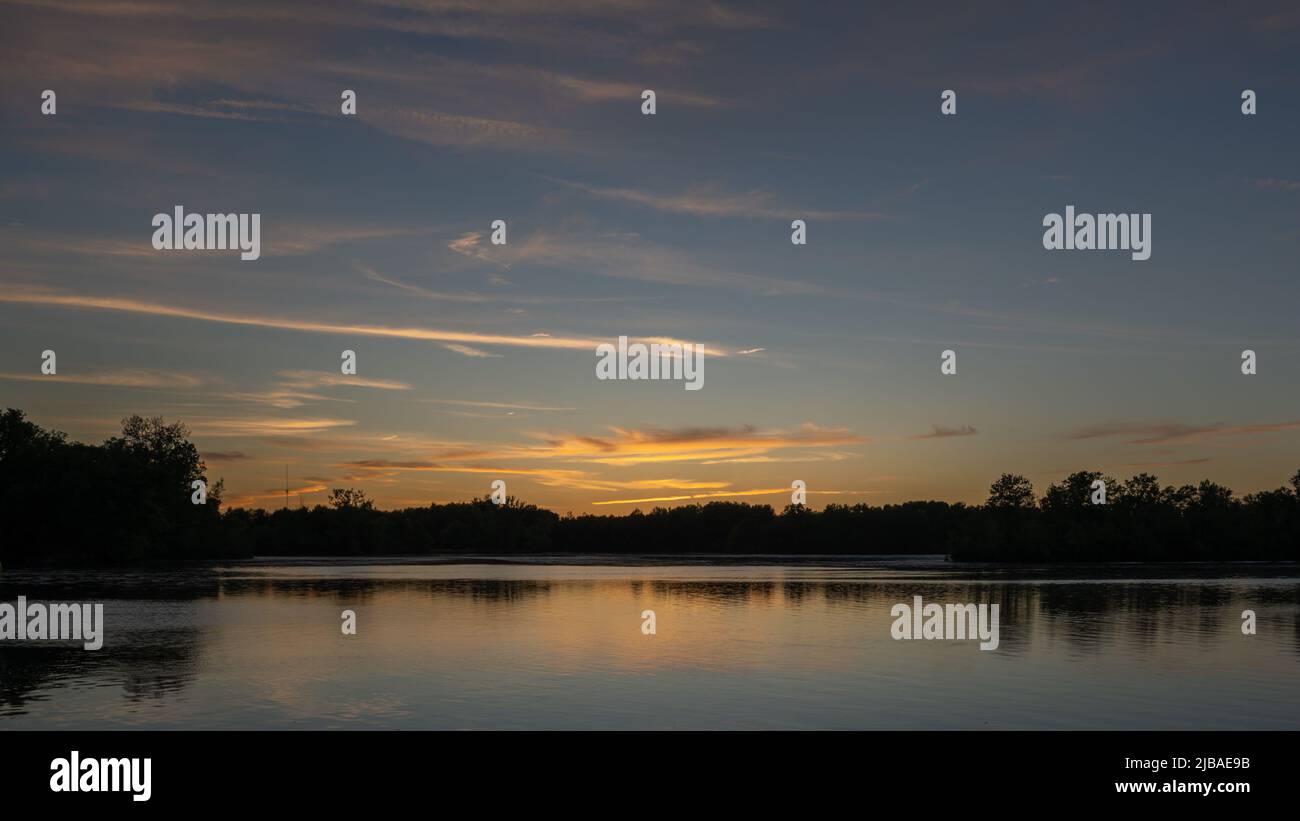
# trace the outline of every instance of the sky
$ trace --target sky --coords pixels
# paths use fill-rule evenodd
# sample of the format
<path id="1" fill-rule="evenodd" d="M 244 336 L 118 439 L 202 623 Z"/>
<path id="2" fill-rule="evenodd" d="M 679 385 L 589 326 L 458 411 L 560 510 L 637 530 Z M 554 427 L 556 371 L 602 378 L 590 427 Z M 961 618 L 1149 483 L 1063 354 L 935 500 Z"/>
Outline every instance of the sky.
<path id="1" fill-rule="evenodd" d="M 132 413 L 184 422 L 230 505 L 273 507 L 289 504 L 324 504 L 331 487 L 360 487 L 385 509 L 484 497 L 499 478 L 512 496 L 559 511 L 607 513 L 728 498 L 783 507 L 799 479 L 812 506 L 925 499 L 980 502 L 1001 472 L 1024 473 L 1040 491 L 1074 470 L 1153 474 L 1174 485 L 1210 478 L 1244 493 L 1278 487 L 1300 467 L 1300 12 L 1292 3 L 919 6 L 915 4 L 404 0 L 358 2 L 0 0 L 0 403 L 83 442 L 102 442 Z M 680 381 L 598 380 L 596 346 L 622 337 L 675 339 L 706 346 L 703 389 L 688 391 Z M 262 257 L 246 261 L 230 251 L 155 251 L 152 218 L 180 206 L 188 212 L 260 213 Z M 1151 214 L 1151 259 L 1134 261 L 1127 252 L 1044 250 L 1043 217 L 1072 205 L 1080 212 Z M 790 243 L 794 219 L 806 221 L 807 245 Z M 357 374 L 341 374 L 341 351 L 356 352 Z M 356 115 L 340 112 L 343 89 L 356 91 Z M 1257 374 L 1240 372 L 1244 349 L 1257 352 Z M 943 90 L 956 92 L 956 115 L 940 113 Z M 1256 92 L 1257 114 L 1241 113 L 1243 89 Z M 957 373 L 940 373 L 942 351 L 956 352 Z M 57 374 L 41 373 L 43 351 L 57 352 Z M 507 223 L 506 245 L 489 241 L 496 219 Z M 56 91 L 56 114 L 41 113 L 43 90 Z M 656 113 L 642 114 L 644 89 L 656 91 Z"/>

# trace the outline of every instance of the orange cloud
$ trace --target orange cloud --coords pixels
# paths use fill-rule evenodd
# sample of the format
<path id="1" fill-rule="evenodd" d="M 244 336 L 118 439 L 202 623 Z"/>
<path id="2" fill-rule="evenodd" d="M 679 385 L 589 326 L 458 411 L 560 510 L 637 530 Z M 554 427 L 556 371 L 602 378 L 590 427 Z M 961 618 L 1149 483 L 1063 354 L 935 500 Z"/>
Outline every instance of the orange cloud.
<path id="1" fill-rule="evenodd" d="M 313 433 L 319 433 L 342 427 L 355 425 L 356 421 L 339 419 L 281 418 L 231 418 L 229 419 L 199 419 L 189 424 L 190 428 L 196 436 L 288 436 Z"/>
<path id="2" fill-rule="evenodd" d="M 705 428 L 671 430 L 611 428 L 615 435 L 611 437 L 567 436 L 546 438 L 546 446 L 524 449 L 526 454 L 551 458 L 567 458 L 599 464 L 626 466 L 654 462 L 715 460 L 763 455 L 775 450 L 799 447 L 819 447 L 863 444 L 870 441 L 841 429 L 829 429 L 807 424 L 795 431 L 761 431 L 749 426 L 735 429 Z"/>
<path id="3" fill-rule="evenodd" d="M 279 375 L 285 379 L 284 386 L 290 388 L 312 389 L 322 387 L 334 387 L 339 386 L 360 387 L 387 390 L 410 390 L 411 384 L 394 380 L 377 379 L 339 373 L 301 370 L 279 371 Z"/>
<path id="4" fill-rule="evenodd" d="M 793 489 L 789 487 L 781 488 L 724 491 L 672 496 L 650 497 L 645 498 L 595 501 L 591 503 L 596 506 L 626 504 L 638 504 L 658 502 L 693 500 L 768 495 L 790 495 Z M 810 495 L 814 494 L 829 495 L 861 495 L 869 491 L 851 491 L 829 490 L 827 491 L 804 491 Z"/>
<path id="5" fill-rule="evenodd" d="M 286 491 L 282 488 L 278 490 L 267 490 L 261 493 L 237 495 L 223 499 L 223 506 L 228 508 L 237 507 L 247 507 L 259 501 L 270 500 L 284 501 Z M 327 486 L 323 484 L 313 484 L 304 486 L 288 488 L 288 495 L 292 497 L 301 494 L 317 493 L 327 490 Z"/>
<path id="6" fill-rule="evenodd" d="M 27 374 L 7 372 L 0 372 L 0 379 L 22 381 L 33 381 L 93 385 L 114 387 L 149 388 L 189 388 L 203 385 L 203 380 L 198 377 L 186 374 L 159 371 L 126 369 L 82 374 Z"/>
<path id="7" fill-rule="evenodd" d="M 754 428 L 636 429 L 612 428 L 614 435 L 602 437 L 578 435 L 545 436 L 543 445 L 505 445 L 496 447 L 447 449 L 409 458 L 370 458 L 347 461 L 340 464 L 358 479 L 407 471 L 527 476 L 544 486 L 594 491 L 657 490 L 715 490 L 721 495 L 745 495 L 757 491 L 727 491 L 728 482 L 673 478 L 624 480 L 604 478 L 596 469 L 529 466 L 529 462 L 556 461 L 620 467 L 644 464 L 692 462 L 715 465 L 719 459 L 741 461 L 788 448 L 812 448 L 868 442 L 841 429 L 828 429 L 809 424 L 795 431 L 761 431 Z M 783 462 L 779 456 L 770 456 L 764 461 Z M 794 457 L 789 461 L 805 461 L 805 457 Z"/>
<path id="8" fill-rule="evenodd" d="M 549 349 L 584 350 L 594 352 L 597 346 L 610 340 L 534 335 L 526 336 L 464 332 L 425 328 L 337 324 L 280 318 L 233 314 L 180 307 L 127 298 L 103 297 L 48 292 L 28 291 L 22 292 L 0 293 L 0 302 L 34 304 L 74 308 L 103 310 L 315 333 L 371 336 L 426 341 Z M 665 337 L 637 337 L 647 342 L 673 343 L 684 344 L 682 340 Z M 708 354 L 714 358 L 725 356 L 720 347 L 708 348 Z"/>

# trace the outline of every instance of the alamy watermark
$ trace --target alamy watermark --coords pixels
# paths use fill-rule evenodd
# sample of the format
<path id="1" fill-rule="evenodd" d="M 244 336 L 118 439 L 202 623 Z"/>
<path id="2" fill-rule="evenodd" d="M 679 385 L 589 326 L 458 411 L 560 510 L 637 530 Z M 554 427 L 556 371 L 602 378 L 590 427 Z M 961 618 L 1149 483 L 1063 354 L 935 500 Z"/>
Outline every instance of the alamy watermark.
<path id="1" fill-rule="evenodd" d="M 1133 260 L 1148 260 L 1151 254 L 1151 214 L 1076 214 L 1074 206 L 1070 205 L 1065 208 L 1065 214 L 1050 213 L 1044 216 L 1042 224 L 1045 229 L 1042 243 L 1046 250 L 1130 250 Z"/>
<path id="2" fill-rule="evenodd" d="M 924 604 L 921 595 L 913 596 L 913 604 L 897 603 L 891 609 L 890 614 L 895 620 L 891 626 L 891 636 L 896 640 L 922 639 L 927 640 L 980 640 L 980 650 L 996 650 L 999 645 L 999 604 Z"/>
<path id="3" fill-rule="evenodd" d="M 697 343 L 638 343 L 628 344 L 628 336 L 619 336 L 617 346 L 605 342 L 597 346 L 596 352 L 599 357 L 596 367 L 596 377 L 601 380 L 623 379 L 632 380 L 649 379 L 653 380 L 668 379 L 685 381 L 685 390 L 700 390 L 703 386 L 703 375 L 704 345 Z"/>
<path id="4" fill-rule="evenodd" d="M 52 603 L 28 602 L 26 596 L 18 596 L 16 604 L 0 603 L 0 641 L 12 640 L 21 641 L 45 640 L 52 641 L 82 641 L 85 650 L 99 650 L 103 644 L 103 603 Z"/>
<path id="5" fill-rule="evenodd" d="M 50 779 L 50 789 L 54 792 L 130 792 L 134 802 L 145 802 L 151 799 L 151 758 L 81 758 L 78 750 L 72 750 L 68 758 L 56 758 L 51 761 L 50 768 L 53 774 Z"/>
<path id="6" fill-rule="evenodd" d="M 257 260 L 260 256 L 260 213 L 243 213 L 213 214 L 185 213 L 182 205 L 176 205 L 173 214 L 159 213 L 154 216 L 151 224 L 156 229 L 151 239 L 154 250 L 241 250 L 241 260 Z"/>

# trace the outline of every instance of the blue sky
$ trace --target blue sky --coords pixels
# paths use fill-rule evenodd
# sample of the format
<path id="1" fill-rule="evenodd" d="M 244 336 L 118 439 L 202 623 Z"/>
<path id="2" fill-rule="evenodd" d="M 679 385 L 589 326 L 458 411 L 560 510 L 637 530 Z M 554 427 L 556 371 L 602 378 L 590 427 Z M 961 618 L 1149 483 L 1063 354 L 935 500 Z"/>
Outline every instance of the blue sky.
<path id="1" fill-rule="evenodd" d="M 310 505 L 335 486 L 362 487 L 386 507 L 479 497 L 500 477 L 518 497 L 562 510 L 624 512 L 635 506 L 731 497 L 783 506 L 793 479 L 807 482 L 811 504 L 927 498 L 979 501 L 1001 471 L 1025 472 L 1040 489 L 1071 470 L 1150 471 L 1175 484 L 1210 477 L 1244 492 L 1278 486 L 1300 466 L 1300 340 L 1296 320 L 1300 234 L 1300 13 L 1288 4 L 1157 4 L 1046 8 L 1037 3 L 961 6 L 651 2 L 100 3 L 0 2 L 7 69 L 0 83 L 0 398 L 43 424 L 98 442 L 132 412 L 183 420 L 235 504 L 279 505 L 285 476 Z M 708 345 L 703 391 L 668 382 L 597 381 L 594 345 L 621 335 L 676 338 Z M 190 210 L 261 213 L 263 257 L 153 250 L 150 218 L 179 204 Z M 1152 258 L 1139 262 L 1122 252 L 1044 251 L 1042 217 L 1065 209 L 1152 214 Z M 339 378 L 341 350 L 358 352 L 358 378 Z M 790 245 L 790 220 L 808 221 L 808 245 Z M 508 221 L 507 246 L 487 242 L 493 219 Z M 357 90 L 357 117 L 339 113 L 341 90 Z M 58 376 L 39 374 L 42 350 L 58 352 Z M 940 91 L 957 91 L 957 116 L 940 115 Z M 958 352 L 958 374 L 939 374 L 941 350 Z M 1244 348 L 1259 353 L 1258 375 L 1239 373 Z M 41 115 L 40 92 L 57 91 L 58 114 Z M 1244 88 L 1258 93 L 1258 115 L 1241 115 Z M 642 116 L 640 93 L 656 90 L 658 113 Z"/>

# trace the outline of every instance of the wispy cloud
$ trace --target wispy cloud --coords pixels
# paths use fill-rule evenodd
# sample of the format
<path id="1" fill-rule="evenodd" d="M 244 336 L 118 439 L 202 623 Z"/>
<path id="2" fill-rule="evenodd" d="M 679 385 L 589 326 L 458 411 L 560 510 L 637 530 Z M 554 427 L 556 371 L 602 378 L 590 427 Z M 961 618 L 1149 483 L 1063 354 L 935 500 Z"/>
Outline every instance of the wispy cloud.
<path id="1" fill-rule="evenodd" d="M 594 506 L 640 504 L 663 502 L 700 500 L 723 498 L 776 495 L 790 495 L 793 490 L 789 487 L 778 488 L 739 490 L 726 490 L 713 492 L 625 499 L 592 501 Z M 805 491 L 808 495 L 864 495 L 873 491 L 831 490 Z"/>
<path id="2" fill-rule="evenodd" d="M 555 349 L 595 351 L 596 346 L 610 340 L 544 335 L 516 335 L 463 332 L 429 328 L 341 324 L 261 316 L 233 314 L 174 306 L 127 298 L 91 296 L 61 293 L 12 291 L 0 294 L 0 302 L 45 305 L 55 307 L 101 310 L 313 333 L 369 336 L 472 345 L 507 346 L 540 349 Z M 646 341 L 683 342 L 669 337 L 637 337 Z M 726 356 L 721 346 L 708 347 L 709 354 L 714 357 Z"/>
<path id="3" fill-rule="evenodd" d="M 366 278 L 398 289 L 404 292 L 429 300 L 470 303 L 482 303 L 502 301 L 502 297 L 471 292 L 451 292 L 437 291 L 401 281 L 393 277 L 386 276 L 368 267 L 358 268 Z M 515 298 L 507 301 L 520 301 Z"/>
<path id="4" fill-rule="evenodd" d="M 324 387 L 358 387 L 385 390 L 410 390 L 411 384 L 401 381 L 371 378 L 337 373 L 303 370 L 279 371 L 279 375 L 284 380 L 282 384 L 290 388 L 312 389 Z"/>
<path id="5" fill-rule="evenodd" d="M 62 383 L 116 387 L 158 389 L 192 388 L 204 385 L 204 380 L 196 376 L 180 373 L 145 370 L 124 369 L 89 373 L 35 374 L 0 372 L 0 379 L 18 381 Z"/>
<path id="6" fill-rule="evenodd" d="M 310 402 L 337 401 L 327 395 L 295 390 L 273 389 L 261 391 L 235 391 L 222 394 L 221 398 L 235 402 L 256 404 L 281 409 L 291 409 L 300 407 Z"/>
<path id="7" fill-rule="evenodd" d="M 1146 468 L 1169 467 L 1194 464 L 1200 464 L 1212 461 L 1212 459 L 1207 457 L 1197 458 L 1178 460 L 1153 461 L 1130 463 L 1125 463 L 1118 466 L 1128 468 Z"/>
<path id="8" fill-rule="evenodd" d="M 778 456 L 766 455 L 743 456 L 739 457 L 707 460 L 699 462 L 700 465 L 744 464 L 783 464 L 821 462 L 839 462 L 848 459 L 857 458 L 858 454 L 835 451 L 823 451 L 803 454 L 784 453 Z"/>
<path id="9" fill-rule="evenodd" d="M 214 463 L 220 463 L 241 461 L 249 458 L 243 452 L 237 451 L 204 451 L 201 455 L 205 462 Z"/>
<path id="10" fill-rule="evenodd" d="M 423 402 L 483 408 L 532 411 L 545 412 L 577 410 L 571 406 L 552 406 L 524 403 L 514 403 L 442 399 L 431 398 L 419 400 Z"/>
<path id="11" fill-rule="evenodd" d="M 569 75 L 555 75 L 551 78 L 556 84 L 583 100 L 604 102 L 615 101 L 630 104 L 640 100 L 644 85 L 588 79 Z M 723 101 L 716 97 L 667 88 L 655 88 L 657 104 L 677 105 L 698 108 L 712 108 L 724 105 Z"/>
<path id="12" fill-rule="evenodd" d="M 328 485 L 323 483 L 314 483 L 306 485 L 287 487 L 287 495 L 285 488 L 268 488 L 260 492 L 230 496 L 222 501 L 227 508 L 257 506 L 263 502 L 269 502 L 269 507 L 275 507 L 284 502 L 288 497 L 296 507 L 298 496 L 306 494 L 319 493 L 329 489 Z"/>
<path id="13" fill-rule="evenodd" d="M 262 254 L 269 256 L 291 256 L 309 254 L 334 246 L 346 245 L 411 236 L 427 235 L 435 229 L 427 228 L 395 227 L 321 223 L 284 223 L 262 245 Z M 137 238 L 124 240 L 117 237 L 62 233 L 25 231 L 5 231 L 10 246 L 37 251 L 100 257 L 105 256 L 166 261 L 166 256 L 153 248 L 149 241 L 150 233 L 142 232 Z M 199 255 L 224 256 L 228 251 L 197 249 L 188 253 Z"/>
<path id="14" fill-rule="evenodd" d="M 318 223 L 288 223 L 277 228 L 264 244 L 264 252 L 273 255 L 291 255 L 311 253 L 328 247 L 404 237 L 426 236 L 437 231 L 437 227 L 419 226 L 380 226 L 316 222 Z"/>
<path id="15" fill-rule="evenodd" d="M 459 254 L 479 259 L 489 259 L 483 254 L 480 241 L 483 236 L 482 232 L 475 231 L 466 233 L 448 243 L 448 248 Z"/>
<path id="16" fill-rule="evenodd" d="M 368 107 L 360 110 L 357 115 L 364 122 L 394 136 L 438 146 L 451 147 L 474 147 L 504 150 L 521 150 L 560 149 L 576 147 L 572 136 L 560 130 L 514 121 L 435 111 L 395 107 Z"/>
<path id="17" fill-rule="evenodd" d="M 449 343 L 443 345 L 444 348 L 467 357 L 476 358 L 496 358 L 502 355 L 492 353 L 467 345 L 461 344 Z"/>
<path id="18" fill-rule="evenodd" d="M 1078 440 L 1117 437 L 1129 437 L 1125 443 L 1135 445 L 1150 445 L 1199 441 L 1231 436 L 1245 436 L 1272 433 L 1300 428 L 1300 420 L 1274 423 L 1259 423 L 1240 425 L 1229 425 L 1222 423 L 1195 425 L 1173 422 L 1110 422 L 1076 428 L 1063 434 L 1063 439 Z"/>
<path id="19" fill-rule="evenodd" d="M 403 391 L 411 389 L 411 385 L 406 382 L 327 372 L 303 370 L 287 370 L 278 372 L 280 380 L 273 389 L 258 391 L 236 391 L 223 394 L 222 398 L 239 402 L 248 402 L 283 409 L 297 408 L 311 402 L 344 401 L 316 391 L 326 388 L 359 388 L 390 391 Z"/>
<path id="20" fill-rule="evenodd" d="M 660 462 L 694 461 L 763 454 L 790 447 L 817 447 L 862 444 L 868 441 L 843 429 L 832 429 L 808 424 L 795 431 L 772 430 L 765 431 L 749 426 L 739 428 L 633 429 L 614 427 L 612 436 L 600 437 L 577 436 L 549 438 L 541 451 L 529 450 L 569 458 L 581 458 L 592 463 L 623 466 Z"/>
<path id="21" fill-rule="evenodd" d="M 825 428 L 810 423 L 793 430 L 763 430 L 750 426 L 735 428 L 689 428 L 675 429 L 610 427 L 610 435 L 535 434 L 544 444 L 510 448 L 502 454 L 517 458 L 560 459 L 613 466 L 625 466 L 662 462 L 699 462 L 764 455 L 791 448 L 811 448 L 863 444 L 870 440 L 840 428 Z"/>
<path id="22" fill-rule="evenodd" d="M 918 440 L 970 436 L 978 434 L 978 430 L 970 425 L 963 425 L 956 428 L 933 425 L 931 432 L 925 434 L 915 435 L 908 438 Z"/>
<path id="23" fill-rule="evenodd" d="M 1105 78 L 1121 70 L 1131 70 L 1134 64 L 1149 60 L 1167 53 L 1169 47 L 1161 42 L 1154 45 L 1142 45 L 1092 53 L 1074 57 L 1056 55 L 1053 64 L 1033 68 L 1018 63 L 1004 70 L 976 70 L 963 80 L 963 85 L 980 92 L 998 95 L 1023 94 L 1053 94 L 1077 96 L 1095 93 L 1104 83 Z"/>
<path id="24" fill-rule="evenodd" d="M 221 119 L 251 122 L 284 122 L 287 118 L 270 113 L 271 109 L 261 111 L 233 109 L 219 104 L 213 105 L 170 103 L 153 100 L 145 101 L 126 101 L 114 104 L 110 103 L 107 107 L 139 112 L 175 114 L 208 119 Z"/>
<path id="25" fill-rule="evenodd" d="M 1277 178 L 1260 178 L 1252 180 L 1253 185 L 1258 188 L 1268 190 L 1275 190 L 1291 192 L 1296 191 L 1300 191 L 1300 181 Z"/>
<path id="26" fill-rule="evenodd" d="M 710 187 L 695 186 L 680 194 L 662 194 L 639 189 L 594 186 L 562 179 L 548 178 L 558 183 L 600 199 L 629 203 L 662 211 L 700 216 L 725 217 L 746 217 L 784 219 L 797 218 L 831 220 L 876 220 L 885 218 L 885 214 L 874 211 L 827 210 L 778 204 L 773 194 L 759 190 L 729 194 Z"/>
<path id="27" fill-rule="evenodd" d="M 189 427 L 196 436 L 210 437 L 225 436 L 291 436 L 321 433 L 355 425 L 355 420 L 320 418 L 241 417 L 231 418 L 201 418 L 190 420 Z"/>
<path id="28" fill-rule="evenodd" d="M 487 252 L 487 247 L 482 244 L 483 232 L 474 231 L 465 233 L 449 243 L 447 247 L 454 252 L 463 256 L 489 263 L 504 269 L 509 269 L 509 263 L 494 257 Z M 511 284 L 508 280 L 498 274 L 494 274 L 489 277 L 489 282 L 496 287 Z"/>
<path id="29" fill-rule="evenodd" d="M 556 269 L 576 269 L 594 275 L 635 281 L 741 291 L 769 296 L 798 295 L 819 295 L 871 300 L 874 296 L 863 291 L 827 287 L 818 283 L 708 267 L 697 262 L 691 255 L 626 234 L 604 234 L 539 230 L 529 235 L 520 243 L 501 250 L 516 264 L 528 263 Z"/>
<path id="30" fill-rule="evenodd" d="M 438 291 L 413 284 L 380 273 L 369 267 L 359 266 L 358 270 L 368 279 L 396 288 L 404 292 L 427 300 L 466 303 L 485 303 L 542 304 L 607 303 L 637 301 L 637 298 L 625 297 L 603 296 L 541 297 L 508 294 L 486 294 L 468 291 Z M 487 256 L 486 249 L 483 249 L 483 261 L 502 267 L 509 267 L 508 263 L 491 259 Z"/>

